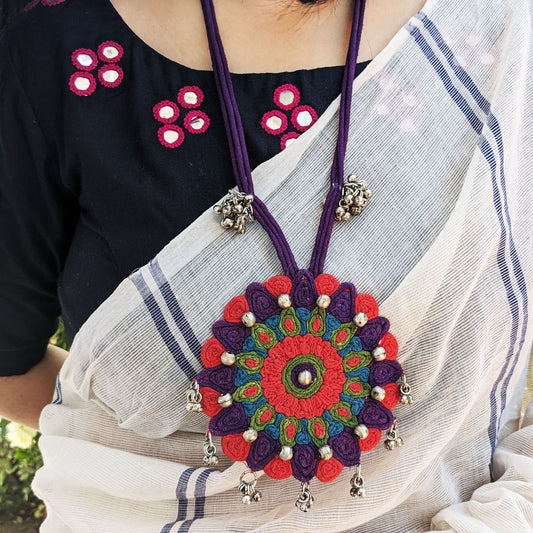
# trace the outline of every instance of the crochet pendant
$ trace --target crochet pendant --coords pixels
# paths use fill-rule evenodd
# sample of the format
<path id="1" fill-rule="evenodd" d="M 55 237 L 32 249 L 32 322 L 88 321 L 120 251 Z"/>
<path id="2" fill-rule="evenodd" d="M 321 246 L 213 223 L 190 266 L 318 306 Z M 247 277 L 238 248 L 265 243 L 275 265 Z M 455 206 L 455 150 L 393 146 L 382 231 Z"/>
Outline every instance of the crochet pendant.
<path id="1" fill-rule="evenodd" d="M 283 275 L 272 277 L 264 283 L 251 283 L 243 294 L 232 299 L 225 308 L 222 319 L 212 326 L 213 335 L 202 347 L 201 356 L 205 369 L 198 374 L 189 393 L 187 408 L 192 411 L 202 411 L 210 417 L 208 439 L 213 435 L 220 436 L 223 452 L 233 460 L 246 462 L 255 483 L 255 472 L 262 470 L 270 477 L 279 480 L 292 476 L 302 483 L 302 491 L 295 504 L 303 511 L 308 511 L 313 501 L 308 484 L 315 477 L 324 483 L 335 479 L 345 467 L 357 467 L 351 482 L 351 496 L 365 496 L 364 482 L 361 473 L 361 453 L 376 447 L 385 431 L 385 448 L 391 450 L 403 444 L 391 409 L 400 402 L 412 403 L 411 389 L 397 360 L 398 344 L 389 330 L 389 321 L 380 315 L 375 298 L 366 294 L 358 294 L 352 283 L 340 283 L 333 275 L 321 274 L 314 278 L 309 270 L 300 270 L 293 279 Z M 251 484 L 241 481 L 244 504 L 255 501 Z"/>

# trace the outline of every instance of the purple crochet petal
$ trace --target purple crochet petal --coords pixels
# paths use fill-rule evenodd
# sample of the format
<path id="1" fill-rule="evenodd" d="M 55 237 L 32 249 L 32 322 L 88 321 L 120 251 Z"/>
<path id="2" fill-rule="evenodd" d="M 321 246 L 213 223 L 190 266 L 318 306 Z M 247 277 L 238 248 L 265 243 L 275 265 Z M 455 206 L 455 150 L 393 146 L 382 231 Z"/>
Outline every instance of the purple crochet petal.
<path id="1" fill-rule="evenodd" d="M 367 399 L 363 408 L 358 416 L 359 423 L 364 424 L 368 427 L 371 427 L 383 430 L 387 429 L 391 427 L 394 419 L 392 413 L 378 401 L 367 398 Z"/>
<path id="2" fill-rule="evenodd" d="M 350 283 L 341 283 L 337 290 L 331 297 L 331 302 L 328 308 L 328 312 L 337 318 L 342 323 L 350 322 L 354 318 L 355 312 L 355 300 L 357 293 L 354 285 Z"/>
<path id="3" fill-rule="evenodd" d="M 377 385 L 379 386 L 397 382 L 401 377 L 403 373 L 402 367 L 397 361 L 391 360 L 385 360 L 381 361 L 374 361 L 369 366 L 369 376 L 368 383 L 373 387 Z"/>
<path id="4" fill-rule="evenodd" d="M 242 351 L 242 346 L 248 334 L 248 328 L 241 323 L 233 323 L 222 320 L 213 324 L 212 329 L 214 335 L 225 348 L 228 351 L 236 354 Z"/>
<path id="5" fill-rule="evenodd" d="M 281 450 L 281 445 L 279 441 L 275 440 L 266 433 L 262 431 L 260 431 L 256 440 L 251 445 L 248 457 L 247 458 L 247 463 L 251 470 L 254 471 L 262 470 Z"/>
<path id="6" fill-rule="evenodd" d="M 360 338 L 363 350 L 370 351 L 377 347 L 381 339 L 389 330 L 390 324 L 387 318 L 380 316 L 368 321 L 367 324 L 358 330 L 357 334 Z"/>
<path id="7" fill-rule="evenodd" d="M 338 460 L 345 466 L 353 466 L 360 463 L 360 449 L 358 440 L 353 431 L 349 428 L 345 428 L 341 433 L 329 439 L 329 445 L 333 452 L 334 457 Z"/>
<path id="8" fill-rule="evenodd" d="M 260 283 L 251 283 L 246 290 L 246 297 L 251 311 L 260 321 L 264 322 L 268 318 L 281 312 L 277 301 L 271 293 Z"/>
<path id="9" fill-rule="evenodd" d="M 204 369 L 197 377 L 198 384 L 201 386 L 207 386 L 221 393 L 233 393 L 236 389 L 235 380 L 238 369 L 235 365 L 228 366 L 224 365 L 219 365 L 215 367 Z"/>
<path id="10" fill-rule="evenodd" d="M 244 409 L 241 403 L 234 402 L 233 404 L 228 407 L 224 408 L 210 420 L 209 427 L 210 431 L 215 435 L 223 436 L 232 434 L 241 433 L 245 431 L 249 428 L 250 420 L 245 414 Z"/>
<path id="11" fill-rule="evenodd" d="M 309 482 L 316 474 L 319 461 L 318 449 L 312 444 L 300 445 L 298 444 L 293 447 L 293 456 L 291 460 L 292 471 L 295 478 L 302 482 Z"/>
<path id="12" fill-rule="evenodd" d="M 303 307 L 311 311 L 316 307 L 317 293 L 314 278 L 311 272 L 307 270 L 300 270 L 296 275 L 292 281 L 291 300 L 294 308 Z"/>

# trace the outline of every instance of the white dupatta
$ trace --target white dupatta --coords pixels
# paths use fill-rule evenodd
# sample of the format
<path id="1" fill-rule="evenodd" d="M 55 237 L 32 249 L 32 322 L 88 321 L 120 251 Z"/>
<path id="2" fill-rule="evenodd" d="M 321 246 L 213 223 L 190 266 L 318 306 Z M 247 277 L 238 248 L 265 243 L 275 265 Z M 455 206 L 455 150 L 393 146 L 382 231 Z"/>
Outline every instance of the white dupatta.
<path id="1" fill-rule="evenodd" d="M 208 417 L 185 411 L 185 397 L 191 378 L 201 369 L 199 351 L 227 302 L 253 281 L 261 282 L 281 272 L 274 249 L 258 223 L 241 237 L 223 231 L 209 210 L 173 240 L 151 262 L 130 275 L 81 327 L 58 379 L 55 400 L 41 413 L 43 468 L 35 475 L 34 490 L 47 504 L 48 516 L 42 532 L 86 532 L 289 531 L 416 532 L 429 530 L 472 532 L 527 532 L 533 528 L 533 427 L 516 430 L 532 334 L 527 328 L 533 276 L 533 251 L 529 240 L 533 197 L 533 57 L 531 7 L 529 1 L 428 0 L 423 11 L 411 20 L 355 81 L 346 169 L 365 179 L 375 193 L 369 206 L 358 219 L 335 227 L 325 270 L 375 297 L 400 344 L 399 359 L 414 388 L 415 406 L 395 408 L 405 446 L 390 453 L 381 446 L 361 455 L 368 496 L 356 502 L 349 494 L 350 468 L 330 483 L 311 482 L 316 505 L 305 515 L 293 506 L 300 484 L 293 479 L 275 481 L 261 475 L 258 484 L 264 501 L 245 508 L 236 487 L 245 465 L 222 457 L 216 470 L 202 467 L 202 448 Z M 309 130 L 285 150 L 253 171 L 255 187 L 286 233 L 300 267 L 307 267 L 326 189 L 337 131 L 338 98 Z"/>

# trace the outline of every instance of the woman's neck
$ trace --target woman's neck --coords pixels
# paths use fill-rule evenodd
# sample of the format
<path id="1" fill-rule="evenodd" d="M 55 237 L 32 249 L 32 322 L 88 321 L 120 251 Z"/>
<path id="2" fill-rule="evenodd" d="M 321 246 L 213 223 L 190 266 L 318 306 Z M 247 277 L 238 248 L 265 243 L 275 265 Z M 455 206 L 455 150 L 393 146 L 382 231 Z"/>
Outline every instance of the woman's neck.
<path id="1" fill-rule="evenodd" d="M 314 5 L 303 5 L 297 0 L 213 0 L 222 39 L 231 71 L 236 73 L 255 72 L 278 72 L 338 65 L 344 65 L 349 38 L 354 0 L 331 0 Z M 200 0 L 110 0 L 127 25 L 149 46 L 171 60 L 198 70 L 211 70 L 211 65 Z M 381 50 L 408 19 L 422 7 L 424 0 L 403 0 L 392 3 L 388 0 L 368 0 L 359 57 L 359 61 L 369 60 Z"/>

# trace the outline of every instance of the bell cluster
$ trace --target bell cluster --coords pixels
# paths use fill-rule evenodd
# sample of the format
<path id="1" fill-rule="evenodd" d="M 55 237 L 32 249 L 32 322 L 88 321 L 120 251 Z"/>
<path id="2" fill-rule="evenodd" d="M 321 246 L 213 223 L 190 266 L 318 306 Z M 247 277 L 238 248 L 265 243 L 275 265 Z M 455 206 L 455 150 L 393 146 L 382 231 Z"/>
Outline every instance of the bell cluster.
<path id="1" fill-rule="evenodd" d="M 254 481 L 250 483 L 243 480 L 242 479 L 239 486 L 239 490 L 242 495 L 242 503 L 248 505 L 249 505 L 253 502 L 260 502 L 262 498 L 261 492 L 257 491 L 255 488 L 256 482 L 254 478 Z"/>
<path id="2" fill-rule="evenodd" d="M 186 407 L 187 411 L 195 412 L 199 413 L 203 411 L 202 404 L 201 406 L 202 395 L 199 390 L 199 386 L 195 379 L 193 381 L 190 388 L 187 392 L 187 400 Z"/>
<path id="3" fill-rule="evenodd" d="M 235 188 L 228 191 L 228 196 L 226 196 L 220 204 L 215 205 L 213 209 L 216 214 L 222 216 L 221 226 L 226 229 L 232 229 L 241 234 L 245 234 L 245 222 L 254 222 L 254 215 L 252 205 L 254 196 L 241 192 Z"/>
<path id="4" fill-rule="evenodd" d="M 314 497 L 312 495 L 307 483 L 302 483 L 302 489 L 295 503 L 295 505 L 300 511 L 305 512 L 309 511 L 314 501 Z"/>
<path id="5" fill-rule="evenodd" d="M 341 196 L 336 212 L 336 220 L 341 221 L 349 220 L 354 216 L 361 214 L 363 208 L 367 206 L 369 201 L 372 196 L 372 192 L 364 181 L 360 180 L 354 175 L 350 175 L 344 184 L 342 189 Z"/>

